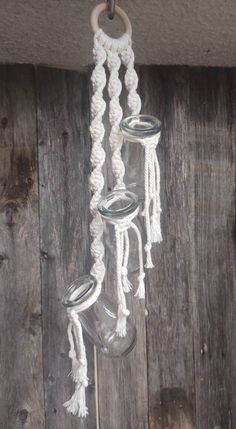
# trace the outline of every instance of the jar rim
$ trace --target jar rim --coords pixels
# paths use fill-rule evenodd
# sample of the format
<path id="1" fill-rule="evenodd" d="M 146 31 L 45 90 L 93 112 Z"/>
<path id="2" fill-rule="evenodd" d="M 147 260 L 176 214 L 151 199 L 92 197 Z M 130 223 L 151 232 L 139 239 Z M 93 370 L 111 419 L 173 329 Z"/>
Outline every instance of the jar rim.
<path id="1" fill-rule="evenodd" d="M 119 219 L 132 213 L 138 208 L 139 204 L 139 200 L 138 196 L 134 193 L 125 189 L 119 189 L 108 193 L 98 202 L 98 210 L 102 216 L 108 218 Z M 112 208 L 113 203 L 116 203 L 120 201 L 124 203 L 126 202 L 128 203 L 119 208 Z"/>
<path id="2" fill-rule="evenodd" d="M 143 138 L 157 134 L 161 131 L 161 121 L 157 118 L 151 115 L 141 114 L 139 115 L 132 115 L 123 119 L 120 124 L 120 128 L 123 134 L 127 136 L 143 137 Z"/>
<path id="3" fill-rule="evenodd" d="M 74 280 L 68 287 L 64 295 L 62 300 L 62 304 L 67 308 L 71 308 L 72 307 L 77 306 L 84 302 L 89 298 L 91 297 L 95 290 L 97 285 L 97 282 L 95 278 L 91 275 L 85 275 Z"/>

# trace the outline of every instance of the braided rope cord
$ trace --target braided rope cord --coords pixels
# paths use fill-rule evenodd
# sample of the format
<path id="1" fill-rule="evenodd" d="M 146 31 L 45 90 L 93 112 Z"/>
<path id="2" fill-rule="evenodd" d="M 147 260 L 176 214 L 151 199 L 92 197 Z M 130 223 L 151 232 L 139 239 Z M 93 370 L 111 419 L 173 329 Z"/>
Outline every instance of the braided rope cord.
<path id="1" fill-rule="evenodd" d="M 106 59 L 106 52 L 99 42 L 96 33 L 94 39 L 94 50 L 93 50 L 95 65 L 91 79 L 93 87 L 93 94 L 91 102 L 91 120 L 90 131 L 92 142 L 91 162 L 92 170 L 90 178 L 90 187 L 92 195 L 90 205 L 90 209 L 93 219 L 90 225 L 90 231 L 92 239 L 91 248 L 91 253 L 94 262 L 90 272 L 96 279 L 98 283 L 102 283 L 105 273 L 105 266 L 103 261 L 104 255 L 104 246 L 102 241 L 103 229 L 103 223 L 97 208 L 97 204 L 101 197 L 101 193 L 104 186 L 104 180 L 102 168 L 105 161 L 105 152 L 102 146 L 105 130 L 102 120 L 106 105 L 103 96 L 103 91 L 106 84 L 106 76 L 104 66 Z"/>
<path id="2" fill-rule="evenodd" d="M 105 159 L 105 152 L 102 146 L 105 130 L 103 125 L 102 118 L 106 108 L 106 104 L 103 98 L 103 90 L 106 84 L 106 76 L 104 66 L 106 59 L 106 53 L 103 47 L 99 44 L 96 33 L 94 39 L 94 47 L 93 52 L 95 64 L 91 79 L 93 88 L 93 94 L 91 102 L 91 119 L 90 132 L 92 141 L 91 162 L 92 171 L 90 178 L 90 187 L 92 196 L 90 203 L 90 210 L 93 218 L 90 227 L 90 231 L 92 239 L 91 248 L 91 254 L 93 258 L 93 264 L 91 269 L 91 273 L 97 281 L 97 291 L 100 292 L 105 273 L 105 266 L 103 261 L 104 255 L 104 246 L 102 241 L 103 229 L 103 223 L 97 208 L 97 204 L 101 197 L 101 193 L 104 186 L 104 179 L 102 170 Z M 88 413 L 88 409 L 86 405 L 86 399 L 85 390 L 88 385 L 86 352 L 83 337 L 82 327 L 78 315 L 78 311 L 83 311 L 83 308 L 68 310 L 69 325 L 68 326 L 68 338 L 70 346 L 69 356 L 72 362 L 72 377 L 75 383 L 75 391 L 71 398 L 64 404 L 68 412 L 81 417 L 86 417 Z"/>

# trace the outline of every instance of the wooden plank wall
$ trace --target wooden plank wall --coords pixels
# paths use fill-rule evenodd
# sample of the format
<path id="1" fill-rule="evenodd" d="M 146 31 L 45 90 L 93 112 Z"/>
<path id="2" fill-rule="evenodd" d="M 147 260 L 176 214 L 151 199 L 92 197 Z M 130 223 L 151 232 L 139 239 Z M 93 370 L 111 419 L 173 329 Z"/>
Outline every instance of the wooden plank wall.
<path id="1" fill-rule="evenodd" d="M 132 304 L 132 312 L 138 328 L 137 348 L 125 359 L 119 361 L 106 359 L 87 342 L 90 381 L 87 395 L 90 413 L 85 421 L 67 415 L 62 405 L 72 390 L 66 333 L 67 321 L 61 301 L 66 285 L 78 275 L 89 271 L 89 200 L 88 185 L 90 148 L 89 131 L 89 72 L 75 72 L 23 66 L 0 66 L 0 341 L 0 428 L 7 429 L 121 429 L 236 429 L 236 338 L 235 205 L 236 70 L 175 67 L 138 67 L 144 112 L 158 116 L 163 122 L 162 138 L 158 150 L 162 182 L 162 222 L 164 242 L 154 250 L 155 269 L 148 272 L 146 306 L 136 301 Z M 107 188 L 112 187 L 111 178 L 106 166 Z M 106 290 L 111 292 L 111 279 L 107 275 Z M 141 160 L 136 158 L 137 171 Z"/>

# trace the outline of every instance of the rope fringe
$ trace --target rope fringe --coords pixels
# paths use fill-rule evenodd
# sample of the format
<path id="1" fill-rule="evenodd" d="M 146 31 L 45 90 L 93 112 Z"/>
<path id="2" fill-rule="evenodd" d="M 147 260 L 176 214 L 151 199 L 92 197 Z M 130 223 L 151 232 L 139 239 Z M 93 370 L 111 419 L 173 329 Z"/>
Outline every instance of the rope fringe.
<path id="1" fill-rule="evenodd" d="M 130 249 L 129 242 L 129 228 L 133 229 L 136 235 L 138 242 L 139 268 L 139 286 L 135 296 L 136 296 L 142 299 L 145 297 L 145 288 L 144 281 L 145 275 L 143 267 L 142 238 L 139 229 L 132 221 L 138 213 L 138 207 L 134 212 L 128 215 L 120 221 L 109 221 L 114 224 L 116 240 L 117 271 L 118 302 L 118 314 L 116 331 L 118 335 L 122 337 L 126 335 L 126 319 L 130 313 L 127 307 L 126 302 L 125 293 L 129 292 L 132 286 L 128 279 L 127 274 L 128 274 L 127 267 Z"/>
<path id="2" fill-rule="evenodd" d="M 78 316 L 74 310 L 68 310 L 69 323 L 68 328 L 68 338 L 70 346 L 69 356 L 72 361 L 72 370 L 71 375 L 73 380 L 76 384 L 75 391 L 71 398 L 66 402 L 63 405 L 67 410 L 69 412 L 80 417 L 86 417 L 88 413 L 86 402 L 85 390 L 88 385 L 87 368 L 87 364 L 86 353 L 83 339 L 82 328 L 81 324 L 79 320 Z"/>
<path id="3" fill-rule="evenodd" d="M 154 267 L 151 256 L 152 243 L 160 243 L 162 239 L 160 216 L 161 212 L 160 197 L 160 171 L 159 164 L 156 152 L 156 148 L 160 137 L 160 133 L 156 136 L 140 140 L 140 143 L 144 146 L 145 152 L 145 201 L 144 212 L 146 228 L 147 238 L 147 242 L 145 246 L 146 256 L 146 261 L 145 268 L 152 268 Z"/>

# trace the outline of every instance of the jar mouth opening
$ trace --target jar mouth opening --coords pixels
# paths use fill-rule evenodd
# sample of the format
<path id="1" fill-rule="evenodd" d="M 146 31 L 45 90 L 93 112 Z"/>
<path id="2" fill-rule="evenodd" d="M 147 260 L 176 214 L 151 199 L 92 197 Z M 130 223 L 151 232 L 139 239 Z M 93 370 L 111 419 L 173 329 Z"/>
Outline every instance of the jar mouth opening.
<path id="1" fill-rule="evenodd" d="M 62 300 L 62 304 L 66 307 L 73 307 L 80 304 L 88 299 L 93 293 L 95 289 L 97 284 L 96 280 L 93 276 L 89 275 L 87 275 L 79 278 L 75 280 L 71 283 L 67 289 L 65 294 Z"/>
<path id="2" fill-rule="evenodd" d="M 139 137 L 146 137 L 154 135 L 160 132 L 161 130 L 161 121 L 157 118 L 153 116 L 149 115 L 145 115 L 143 114 L 141 115 L 134 115 L 124 118 L 121 122 L 120 127 L 123 134 L 128 135 Z"/>
<path id="3" fill-rule="evenodd" d="M 100 213 L 103 217 L 114 218 L 121 218 L 125 215 L 131 214 L 136 210 L 139 205 L 139 199 L 137 195 L 127 190 L 119 189 L 109 193 L 99 201 L 98 205 L 98 209 Z"/>

